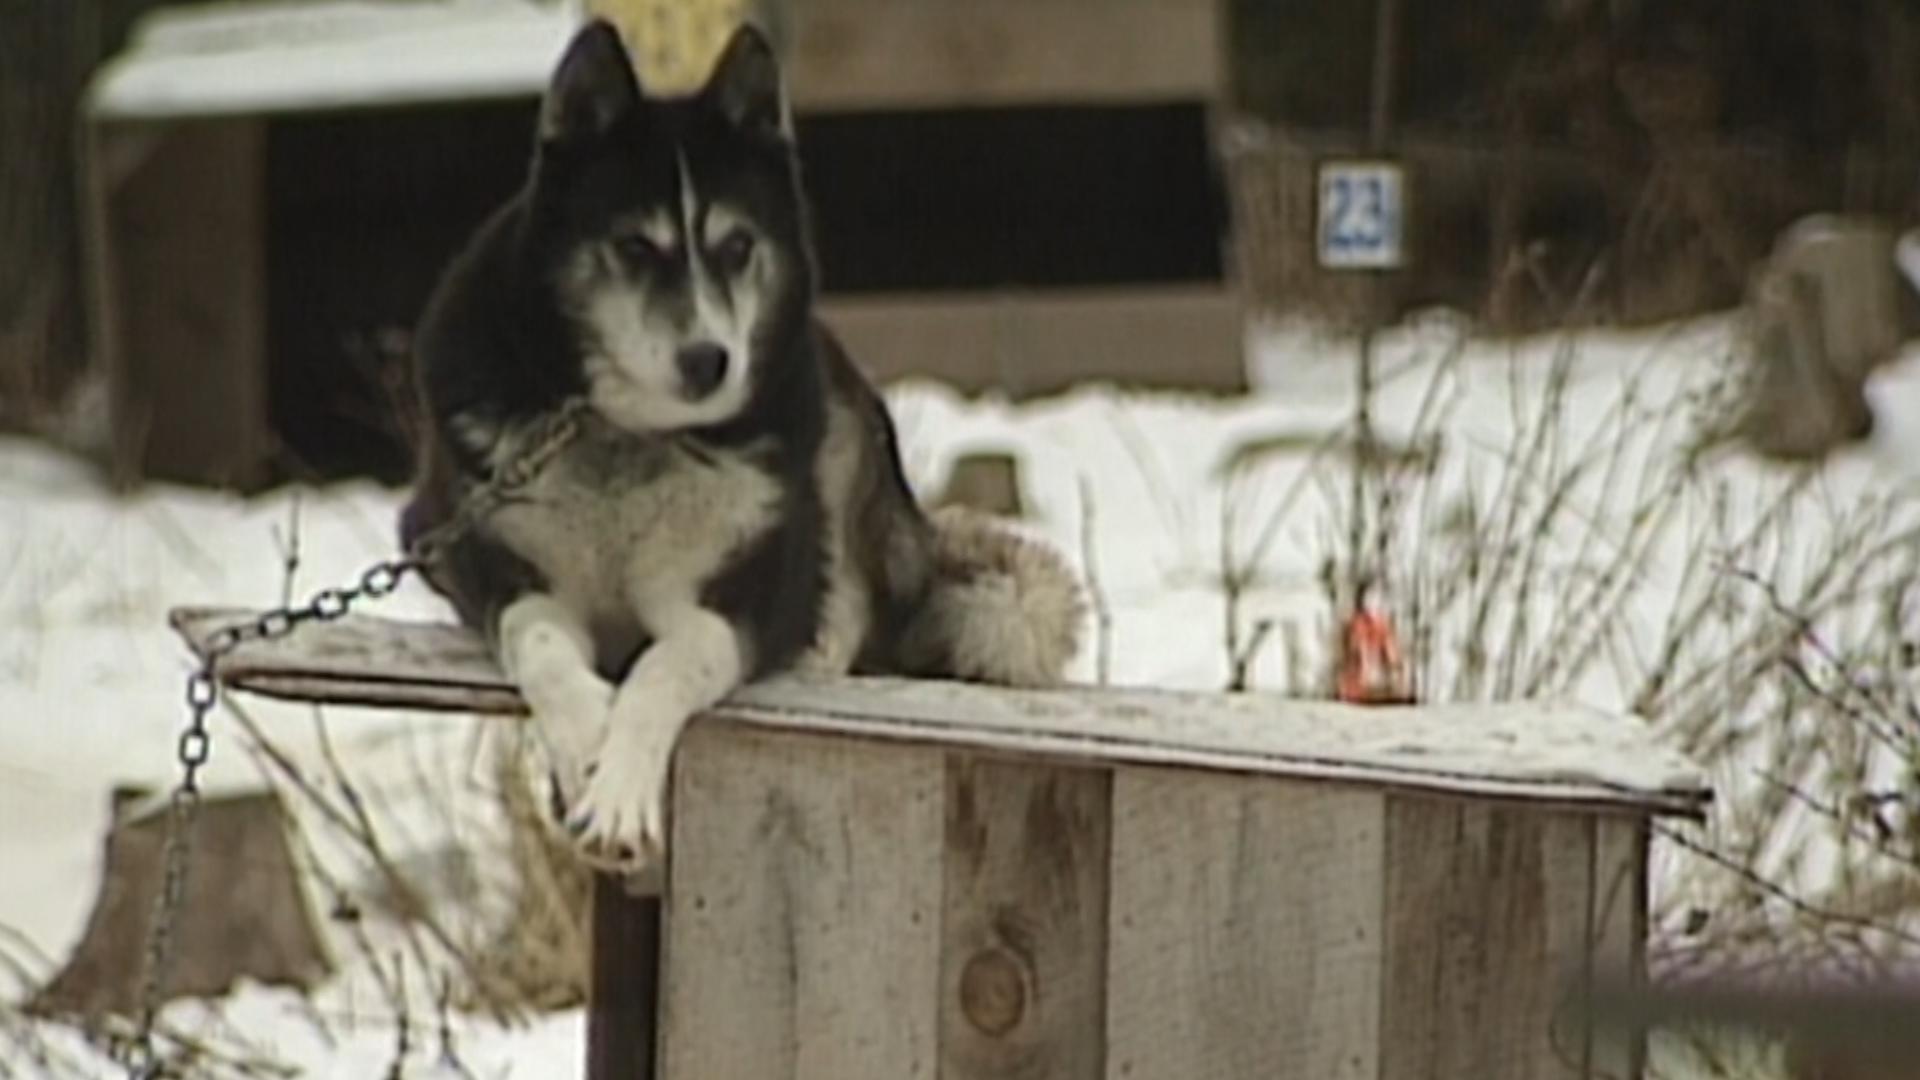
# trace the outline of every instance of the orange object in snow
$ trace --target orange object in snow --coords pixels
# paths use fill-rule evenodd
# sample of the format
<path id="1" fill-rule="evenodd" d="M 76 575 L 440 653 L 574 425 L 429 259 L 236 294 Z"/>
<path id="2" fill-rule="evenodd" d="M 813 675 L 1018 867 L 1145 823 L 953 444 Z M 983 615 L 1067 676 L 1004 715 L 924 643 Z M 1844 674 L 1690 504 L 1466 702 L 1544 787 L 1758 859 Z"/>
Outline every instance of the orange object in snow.
<path id="1" fill-rule="evenodd" d="M 1400 645 L 1390 619 L 1385 613 L 1363 606 L 1349 617 L 1343 632 L 1341 664 L 1336 683 L 1336 695 L 1339 701 L 1360 704 L 1404 704 L 1412 701 Z"/>

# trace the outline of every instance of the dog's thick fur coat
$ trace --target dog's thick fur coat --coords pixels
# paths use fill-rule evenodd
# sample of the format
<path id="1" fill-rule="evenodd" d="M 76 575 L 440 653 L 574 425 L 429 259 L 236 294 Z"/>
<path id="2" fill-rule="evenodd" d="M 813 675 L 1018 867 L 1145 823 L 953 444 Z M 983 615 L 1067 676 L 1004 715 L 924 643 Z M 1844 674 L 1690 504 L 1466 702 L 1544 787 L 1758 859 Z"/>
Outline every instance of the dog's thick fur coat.
<path id="1" fill-rule="evenodd" d="M 557 411 L 584 401 L 578 431 L 521 491 L 451 542 L 429 576 L 469 623 L 483 631 L 534 713 L 569 821 L 589 854 L 631 865 L 661 853 L 669 756 L 684 722 L 750 679 L 792 668 L 955 677 L 1032 686 L 1057 681 L 1076 650 L 1084 603 L 1072 574 L 1054 552 L 980 517 L 924 515 L 909 492 L 884 402 L 813 316 L 814 268 L 787 108 L 772 51 L 752 28 L 737 34 L 699 95 L 667 101 L 644 96 L 616 33 L 597 22 L 577 34 L 553 79 L 529 182 L 481 228 L 442 281 L 417 334 L 418 377 L 426 421 L 419 482 L 401 528 L 408 542 L 452 518 L 458 506 L 524 455 Z"/>

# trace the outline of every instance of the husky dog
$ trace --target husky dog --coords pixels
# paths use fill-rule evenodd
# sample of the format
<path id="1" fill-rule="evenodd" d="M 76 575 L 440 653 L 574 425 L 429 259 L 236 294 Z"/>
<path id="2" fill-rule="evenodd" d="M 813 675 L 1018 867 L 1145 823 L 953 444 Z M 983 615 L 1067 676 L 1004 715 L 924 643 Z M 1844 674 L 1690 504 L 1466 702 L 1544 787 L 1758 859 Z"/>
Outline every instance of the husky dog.
<path id="1" fill-rule="evenodd" d="M 544 102 L 530 180 L 483 225 L 443 278 L 417 335 L 418 381 L 426 419 L 416 492 L 401 521 L 406 543 L 453 517 L 461 501 L 515 465 L 559 411 L 584 401 L 576 433 L 512 496 L 458 536 L 430 572 L 430 581 L 484 634 L 531 709 L 568 823 L 588 855 L 631 867 L 661 855 L 670 753 L 685 722 L 749 680 L 784 670 L 891 673 L 1038 685 L 1056 682 L 1076 650 L 1084 602 L 1072 574 L 1056 554 L 974 516 L 924 515 L 907 489 L 885 404 L 812 314 L 815 278 L 789 113 L 773 51 L 754 28 L 738 31 L 699 94 L 666 100 L 645 96 L 615 30 L 593 21 L 571 41 Z"/>

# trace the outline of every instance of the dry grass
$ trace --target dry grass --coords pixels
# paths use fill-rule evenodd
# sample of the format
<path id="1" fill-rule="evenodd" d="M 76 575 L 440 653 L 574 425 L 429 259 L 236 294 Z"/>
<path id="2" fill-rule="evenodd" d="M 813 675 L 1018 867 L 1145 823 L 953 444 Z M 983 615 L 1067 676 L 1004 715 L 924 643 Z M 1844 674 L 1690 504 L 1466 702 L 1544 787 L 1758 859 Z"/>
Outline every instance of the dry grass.
<path id="1" fill-rule="evenodd" d="M 1570 340 L 1542 370 L 1513 371 L 1511 437 L 1502 445 L 1463 445 L 1454 414 L 1459 347 L 1436 358 L 1407 453 L 1344 455 L 1334 468 L 1307 468 L 1300 483 L 1319 484 L 1327 609 L 1343 612 L 1364 583 L 1373 583 L 1397 620 L 1420 701 L 1459 702 L 1578 697 L 1631 710 L 1709 769 L 1719 800 L 1705 825 L 1664 827 L 1657 849 L 1653 970 L 1660 976 L 1868 977 L 1920 952 L 1920 505 L 1903 492 L 1840 485 L 1823 469 L 1765 470 L 1730 451 L 1724 437 L 1743 384 L 1731 358 L 1679 395 L 1662 398 L 1643 371 L 1595 415 L 1592 395 L 1572 382 L 1578 359 Z M 1230 627 L 1242 626 L 1241 596 L 1270 556 L 1282 516 L 1299 513 L 1299 490 L 1269 504 L 1249 543 L 1236 547 L 1261 456 L 1237 461 L 1224 493 L 1222 571 Z M 1778 1048 L 1736 1038 L 1675 1035 L 1664 1041 L 1686 1076 L 1779 1075 Z M 1325 697 L 1336 644 L 1309 644 L 1315 664 L 1300 663 L 1296 641 L 1288 645 L 1289 692 Z M 1225 641 L 1234 684 L 1245 685 L 1254 650 L 1271 638 L 1230 632 Z M 1313 448 L 1314 461 L 1330 458 L 1341 438 Z"/>
<path id="2" fill-rule="evenodd" d="M 285 718 L 256 717 L 246 701 L 224 696 L 220 704 L 233 742 L 253 759 L 262 781 L 288 809 L 289 841 L 308 890 L 318 898 L 343 975 L 307 1005 L 307 1021 L 330 1043 L 343 1031 L 383 1030 L 393 1041 L 387 1076 L 406 1076 L 422 1063 L 465 1075 L 458 1044 L 455 1013 L 473 1013 L 507 1026 L 585 1001 L 589 875 L 547 821 L 543 774 L 530 768 L 523 725 L 500 723 L 478 729 L 461 762 L 448 762 L 444 741 L 408 736 L 405 756 L 388 747 L 371 759 L 342 753 L 325 710 L 310 710 L 309 752 L 295 751 Z M 122 1019 L 46 1016 L 0 1006 L 0 1079 L 89 1075 L 102 1051 L 131 1030 Z M 298 1071 L 224 1019 L 220 1002 L 200 1002 L 189 1024 L 167 1012 L 156 1032 L 156 1049 L 190 1075 L 235 1080 L 296 1075 Z M 12 990 L 0 1000 L 29 1000 L 57 967 L 20 936 L 0 933 L 0 989 Z M 296 499 L 277 538 L 283 571 L 282 603 L 300 593 L 300 508 Z"/>
<path id="3" fill-rule="evenodd" d="M 532 1008 L 550 1010 L 584 1004 L 588 989 L 588 939 L 592 875 L 573 847 L 557 833 L 541 790 L 545 777 L 528 767 L 526 739 L 522 737 L 498 759 L 495 775 L 508 829 L 509 849 L 516 885 L 511 913 L 479 957 L 483 978 Z"/>

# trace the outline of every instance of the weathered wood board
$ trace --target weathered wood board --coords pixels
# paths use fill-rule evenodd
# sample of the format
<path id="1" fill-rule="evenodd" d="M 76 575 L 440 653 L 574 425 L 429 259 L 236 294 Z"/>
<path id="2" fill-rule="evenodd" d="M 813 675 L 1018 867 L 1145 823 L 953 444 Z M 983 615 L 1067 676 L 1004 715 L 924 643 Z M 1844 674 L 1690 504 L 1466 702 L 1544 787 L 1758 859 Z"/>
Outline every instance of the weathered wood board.
<path id="1" fill-rule="evenodd" d="M 900 679 L 808 679 L 788 676 L 745 688 L 715 710 L 715 715 L 763 728 L 819 732 L 1098 764 L 1161 765 L 1421 789 L 1437 792 L 1687 814 L 1699 813 L 1707 795 L 1697 769 L 1680 755 L 1656 745 L 1638 723 L 1580 707 L 1526 704 L 1381 710 L 1252 694 L 1231 695 L 1092 688 L 1028 691 Z M 525 709 L 477 637 L 458 627 L 353 616 L 304 626 L 290 639 L 246 644 L 221 661 L 222 680 L 241 689 L 297 700 L 512 714 Z M 174 613 L 174 624 L 197 652 L 221 625 L 252 620 L 252 612 L 187 610 Z"/>
<path id="2" fill-rule="evenodd" d="M 271 697 L 338 704 L 511 715 L 523 714 L 526 707 L 494 661 L 484 640 L 466 628 L 448 623 L 421 623 L 355 615 L 334 621 L 303 624 L 292 637 L 275 642 L 249 642 L 221 659 L 219 673 L 222 683 Z M 208 640 L 222 627 L 252 623 L 259 613 L 233 609 L 178 609 L 170 620 L 196 654 L 204 657 Z"/>
<path id="3" fill-rule="evenodd" d="M 1592 885 L 1593 907 L 1589 920 L 1594 962 L 1589 982 L 1595 988 L 1625 988 L 1641 986 L 1647 972 L 1643 948 L 1648 932 L 1648 866 L 1650 833 L 1647 822 L 1630 818 L 1607 818 L 1594 822 Z M 1615 1030 L 1596 1032 L 1587 1069 L 1597 1079 L 1638 1077 L 1645 1071 L 1642 1041 L 1629 1037 L 1616 1025 Z"/>
<path id="4" fill-rule="evenodd" d="M 1217 1080 L 1254 1076 L 1285 1080 L 1369 1080 L 1378 1075 L 1386 796 L 1380 792 L 1271 782 L 1163 769 L 1126 769 L 1115 780 L 1112 997 L 1107 1036 L 1116 1075 Z"/>
<path id="5" fill-rule="evenodd" d="M 771 732 L 728 722 L 698 728 L 679 757 L 666 906 L 665 1077 L 883 1076 L 1039 1080 L 1623 1080 L 1640 1075 L 1638 1038 L 1588 1021 L 1594 972 L 1638 964 L 1644 918 L 1640 850 L 1607 834 L 1633 835 L 1634 817 L 1190 769 L 1057 766 L 905 744 Z"/>
<path id="6" fill-rule="evenodd" d="M 883 748 L 846 740 L 818 740 L 783 733 L 692 730 L 678 760 L 670 855 L 662 1050 L 666 1076 L 724 1080 L 831 1080 L 870 1075 L 907 1079 L 935 1077 L 942 884 L 939 839 L 945 775 L 939 753 L 917 748 Z"/>
<path id="7" fill-rule="evenodd" d="M 946 760 L 945 864 L 940 983 L 940 1076 L 954 1080 L 1101 1080 L 1106 1067 L 1103 1033 L 1107 1001 L 1111 773 L 951 755 Z"/>
<path id="8" fill-rule="evenodd" d="M 1488 803 L 1395 797 L 1388 810 L 1382 1024 L 1393 1036 L 1382 1042 L 1381 1080 L 1460 1076 L 1499 1080 L 1551 1080 L 1583 1076 L 1590 1055 L 1573 991 L 1585 986 L 1591 960 L 1592 818 Z"/>

